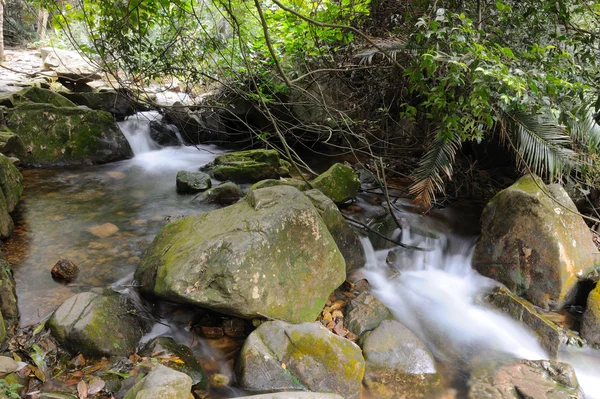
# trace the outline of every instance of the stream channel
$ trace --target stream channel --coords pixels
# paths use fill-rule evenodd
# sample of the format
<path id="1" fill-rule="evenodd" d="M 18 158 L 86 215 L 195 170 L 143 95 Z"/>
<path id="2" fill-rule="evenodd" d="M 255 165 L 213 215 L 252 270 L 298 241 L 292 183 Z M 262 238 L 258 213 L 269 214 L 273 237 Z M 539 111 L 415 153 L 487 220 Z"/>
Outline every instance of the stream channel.
<path id="1" fill-rule="evenodd" d="M 161 148 L 149 138 L 149 121 L 160 116 L 154 113 L 141 113 L 119 124 L 136 154 L 132 159 L 111 164 L 70 169 L 24 169 L 24 195 L 17 209 L 15 234 L 3 244 L 2 250 L 14 269 L 22 326 L 38 323 L 71 295 L 97 287 L 108 287 L 131 294 L 131 277 L 145 250 L 161 227 L 169 221 L 182 216 L 217 209 L 215 205 L 192 203 L 193 196 L 177 195 L 175 188 L 175 175 L 178 170 L 194 171 L 224 151 L 212 146 Z M 391 277 L 386 258 L 389 249 L 375 251 L 368 239 L 363 239 L 367 259 L 362 274 L 370 281 L 373 293 L 392 310 L 396 318 L 408 327 L 430 348 L 442 369 L 456 369 L 448 375 L 460 379 L 462 367 L 478 356 L 489 356 L 541 359 L 548 358 L 530 331 L 502 313 L 490 310 L 476 304 L 475 296 L 494 282 L 481 276 L 470 268 L 470 259 L 476 236 L 472 233 L 457 233 L 450 225 L 460 223 L 465 216 L 445 214 L 425 218 L 407 210 L 395 215 L 409 225 L 431 229 L 440 233 L 439 239 L 430 238 L 404 230 L 401 237 L 403 243 L 430 249 L 408 253 L 400 274 Z M 169 335 L 212 359 L 218 370 L 212 371 L 231 375 L 231 361 L 227 362 L 227 343 L 210 344 L 190 334 L 186 324 L 190 321 L 171 310 L 156 325 L 144 341 L 158 335 Z M 571 349 L 560 357 L 574 367 L 587 399 L 600 399 L 600 352 L 589 349 Z M 50 269 L 61 258 L 71 259 L 81 270 L 78 279 L 66 286 L 51 279 Z M 363 199 L 358 199 L 367 216 L 371 206 Z M 478 224 L 478 215 L 471 215 L 473 225 Z M 223 395 L 236 395 L 234 390 Z"/>

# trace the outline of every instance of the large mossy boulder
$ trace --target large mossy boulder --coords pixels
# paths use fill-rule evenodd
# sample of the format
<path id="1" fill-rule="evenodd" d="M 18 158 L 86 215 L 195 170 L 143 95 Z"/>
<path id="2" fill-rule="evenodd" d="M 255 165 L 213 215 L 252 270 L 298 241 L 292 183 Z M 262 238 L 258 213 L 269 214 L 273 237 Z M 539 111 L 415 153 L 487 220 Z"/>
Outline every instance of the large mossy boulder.
<path id="1" fill-rule="evenodd" d="M 556 360 L 561 349 L 571 341 L 573 340 L 577 341 L 577 336 L 573 333 L 558 326 L 542 314 L 539 313 L 531 303 L 519 297 L 512 293 L 504 287 L 499 286 L 494 288 L 483 296 L 484 301 L 507 314 L 517 321 L 521 322 L 531 329 L 535 334 L 540 344 L 552 359 Z"/>
<path id="2" fill-rule="evenodd" d="M 290 186 L 294 187 L 301 191 L 305 191 L 310 189 L 309 185 L 305 181 L 293 178 L 284 178 L 280 179 L 270 179 L 262 180 L 252 185 L 248 191 L 251 191 L 257 189 L 283 185 Z"/>
<path id="3" fill-rule="evenodd" d="M 22 180 L 22 175 L 10 160 L 4 155 L 0 154 L 0 239 L 8 238 L 13 233 L 14 224 L 10 214 L 15 208 L 23 191 Z"/>
<path id="4" fill-rule="evenodd" d="M 410 398 L 419 399 L 442 398 L 443 390 L 440 376 L 436 370 L 433 357 L 422 342 L 409 330 L 396 320 L 385 320 L 374 330 L 366 334 L 362 347 L 366 363 L 364 383 L 373 396 L 381 399 Z"/>
<path id="5" fill-rule="evenodd" d="M 135 111 L 133 104 L 133 101 L 127 94 L 120 90 L 100 90 L 102 91 L 86 92 L 61 92 L 60 94 L 72 102 L 78 105 L 86 106 L 92 109 L 105 111 L 110 113 L 114 116 L 116 120 L 123 120 L 128 116 L 133 115 Z"/>
<path id="6" fill-rule="evenodd" d="M 315 321 L 331 292 L 345 280 L 345 261 L 321 217 L 306 196 L 293 187 L 281 186 L 252 191 L 243 200 L 231 206 L 199 215 L 183 218 L 167 225 L 157 235 L 134 274 L 144 292 L 172 301 L 189 304 L 248 319 L 262 316 L 294 322 Z"/>
<path id="7" fill-rule="evenodd" d="M 130 389 L 125 395 L 123 399 L 190 399 L 191 395 L 192 379 L 187 375 L 183 373 L 162 365 L 158 365 Z"/>
<path id="8" fill-rule="evenodd" d="M 0 104 L 9 108 L 15 107 L 22 104 L 34 103 L 37 104 L 50 104 L 59 107 L 77 107 L 74 103 L 57 93 L 50 90 L 34 87 L 30 87 L 15 93 L 13 93 L 0 97 Z"/>
<path id="9" fill-rule="evenodd" d="M 7 156 L 22 157 L 26 154 L 26 150 L 21 138 L 17 135 L 9 131 L 5 127 L 4 131 L 0 131 L 0 153 L 1 153 Z"/>
<path id="10" fill-rule="evenodd" d="M 317 189 L 333 200 L 337 204 L 356 198 L 360 184 L 359 178 L 351 166 L 344 164 L 336 163 L 325 172 L 320 175 L 311 182 L 313 188 Z"/>
<path id="11" fill-rule="evenodd" d="M 518 180 L 515 184 L 497 194 L 484 209 L 482 217 L 482 233 L 474 251 L 473 266 L 478 272 L 504 284 L 514 293 L 527 299 L 537 306 L 560 308 L 574 299 L 576 285 L 580 278 L 584 277 L 594 269 L 598 251 L 594 244 L 589 230 L 565 191 L 558 185 L 547 186 L 538 177 L 527 175 Z"/>
<path id="12" fill-rule="evenodd" d="M 314 189 L 305 192 L 305 194 L 317 209 L 345 259 L 346 263 L 347 272 L 351 272 L 364 266 L 365 258 L 363 247 L 358 234 L 345 220 L 338 208 L 331 199 L 318 190 Z"/>
<path id="13" fill-rule="evenodd" d="M 2 319 L 2 323 L 5 330 L 9 330 L 18 325 L 19 315 L 16 292 L 16 285 L 11 266 L 0 252 L 0 311 Z"/>
<path id="14" fill-rule="evenodd" d="M 596 347 L 600 348 L 600 285 L 597 285 L 590 293 L 587 300 L 587 305 L 581 324 L 581 334 L 588 342 Z"/>
<path id="15" fill-rule="evenodd" d="M 146 326 L 136 315 L 136 310 L 128 297 L 109 290 L 80 293 L 71 297 L 61 304 L 51 317 L 48 324 L 52 334 L 61 344 L 74 354 L 81 353 L 85 356 L 97 357 L 104 356 L 128 356 L 135 352 L 139 341 L 146 330 Z"/>
<path id="16" fill-rule="evenodd" d="M 530 360 L 514 360 L 501 364 L 490 362 L 475 367 L 468 382 L 469 390 L 468 399 L 520 399 L 524 398 L 573 399 L 583 399 L 584 396 L 580 388 L 573 367 L 568 364 L 545 360 L 534 361 Z"/>
<path id="17" fill-rule="evenodd" d="M 249 150 L 229 153 L 215 157 L 213 169 L 212 170 L 214 177 L 220 180 L 229 180 L 238 183 L 253 183 L 261 180 L 270 179 L 277 179 L 281 177 L 289 176 L 289 170 L 290 166 L 288 162 L 280 159 L 278 151 L 273 150 Z"/>
<path id="18" fill-rule="evenodd" d="M 20 160 L 26 165 L 37 165 L 103 163 L 125 159 L 132 156 L 132 151 L 127 141 L 114 120 L 108 112 L 72 107 L 58 107 L 48 104 L 24 104 L 11 109 L 6 110 L 6 124 L 15 134 L 19 135 L 28 153 Z"/>
<path id="19" fill-rule="evenodd" d="M 352 342 L 334 334 L 319 324 L 315 323 L 306 323 L 294 325 L 279 321 L 265 322 L 250 335 L 243 345 L 236 367 L 236 374 L 240 388 L 252 391 L 276 391 L 305 390 L 326 393 L 335 393 L 347 399 L 359 399 L 361 391 L 361 383 L 364 374 L 365 364 L 360 348 Z"/>

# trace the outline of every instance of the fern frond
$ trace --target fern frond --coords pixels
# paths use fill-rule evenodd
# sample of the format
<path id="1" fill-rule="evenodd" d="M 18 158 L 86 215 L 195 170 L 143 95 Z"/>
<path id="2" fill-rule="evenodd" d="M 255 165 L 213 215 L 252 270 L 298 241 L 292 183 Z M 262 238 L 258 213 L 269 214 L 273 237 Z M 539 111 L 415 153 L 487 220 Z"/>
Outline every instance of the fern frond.
<path id="1" fill-rule="evenodd" d="M 415 195 L 414 203 L 419 204 L 422 209 L 428 209 L 435 198 L 436 193 L 444 193 L 444 176 L 451 179 L 456 152 L 461 147 L 461 140 L 457 133 L 452 138 L 436 137 L 432 142 L 427 152 L 421 159 L 418 167 L 413 174 L 414 182 L 409 189 L 410 193 Z"/>
<path id="2" fill-rule="evenodd" d="M 516 137 L 517 164 L 522 168 L 526 166 L 528 170 L 538 175 L 547 176 L 552 180 L 572 169 L 577 162 L 577 155 L 570 147 L 572 143 L 565 127 L 558 125 L 556 121 L 545 115 L 533 115 L 522 113 L 511 113 L 506 115 L 513 128 L 513 133 Z"/>

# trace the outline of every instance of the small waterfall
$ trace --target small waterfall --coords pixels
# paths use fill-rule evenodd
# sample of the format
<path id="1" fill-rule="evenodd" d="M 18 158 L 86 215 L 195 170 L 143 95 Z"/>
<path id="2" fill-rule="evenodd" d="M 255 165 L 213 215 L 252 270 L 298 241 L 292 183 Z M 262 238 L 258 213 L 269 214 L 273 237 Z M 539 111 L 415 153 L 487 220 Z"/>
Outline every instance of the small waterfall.
<path id="1" fill-rule="evenodd" d="M 157 150 L 161 147 L 150 138 L 150 122 L 153 120 L 160 119 L 161 115 L 155 111 L 138 113 L 130 117 L 126 120 L 118 123 L 120 128 L 130 145 L 135 156 Z"/>
<path id="2" fill-rule="evenodd" d="M 423 341 L 440 361 L 459 367 L 468 367 L 480 356 L 510 356 L 521 359 L 548 359 L 547 355 L 527 327 L 501 312 L 489 309 L 478 304 L 477 299 L 482 292 L 496 284 L 493 280 L 483 277 L 470 267 L 474 241 L 452 236 L 441 236 L 438 240 L 413 234 L 408 227 L 402 234 L 402 243 L 428 249 L 424 251 L 404 251 L 409 262 L 403 262 L 403 268 L 399 274 L 386 263 L 386 256 L 389 250 L 375 251 L 367 238 L 362 239 L 366 257 L 364 274 L 371 284 L 373 292 L 393 313 L 396 318 L 405 325 Z M 600 352 L 592 349 L 579 350 L 571 349 L 561 355 L 561 360 L 570 363 L 575 369 L 587 399 L 600 399 Z"/>

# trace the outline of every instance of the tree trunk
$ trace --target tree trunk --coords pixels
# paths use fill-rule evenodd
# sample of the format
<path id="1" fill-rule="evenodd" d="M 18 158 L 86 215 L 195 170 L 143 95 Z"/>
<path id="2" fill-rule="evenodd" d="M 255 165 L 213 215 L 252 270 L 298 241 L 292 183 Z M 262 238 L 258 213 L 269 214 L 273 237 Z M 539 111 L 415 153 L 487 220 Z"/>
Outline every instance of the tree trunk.
<path id="1" fill-rule="evenodd" d="M 47 28 L 49 14 L 47 10 L 40 7 L 38 11 L 37 26 L 37 37 L 38 41 L 42 41 L 45 39 Z"/>
<path id="2" fill-rule="evenodd" d="M 0 62 L 4 62 L 5 59 L 4 54 L 4 41 L 3 30 L 4 10 L 4 0 L 0 0 Z"/>

